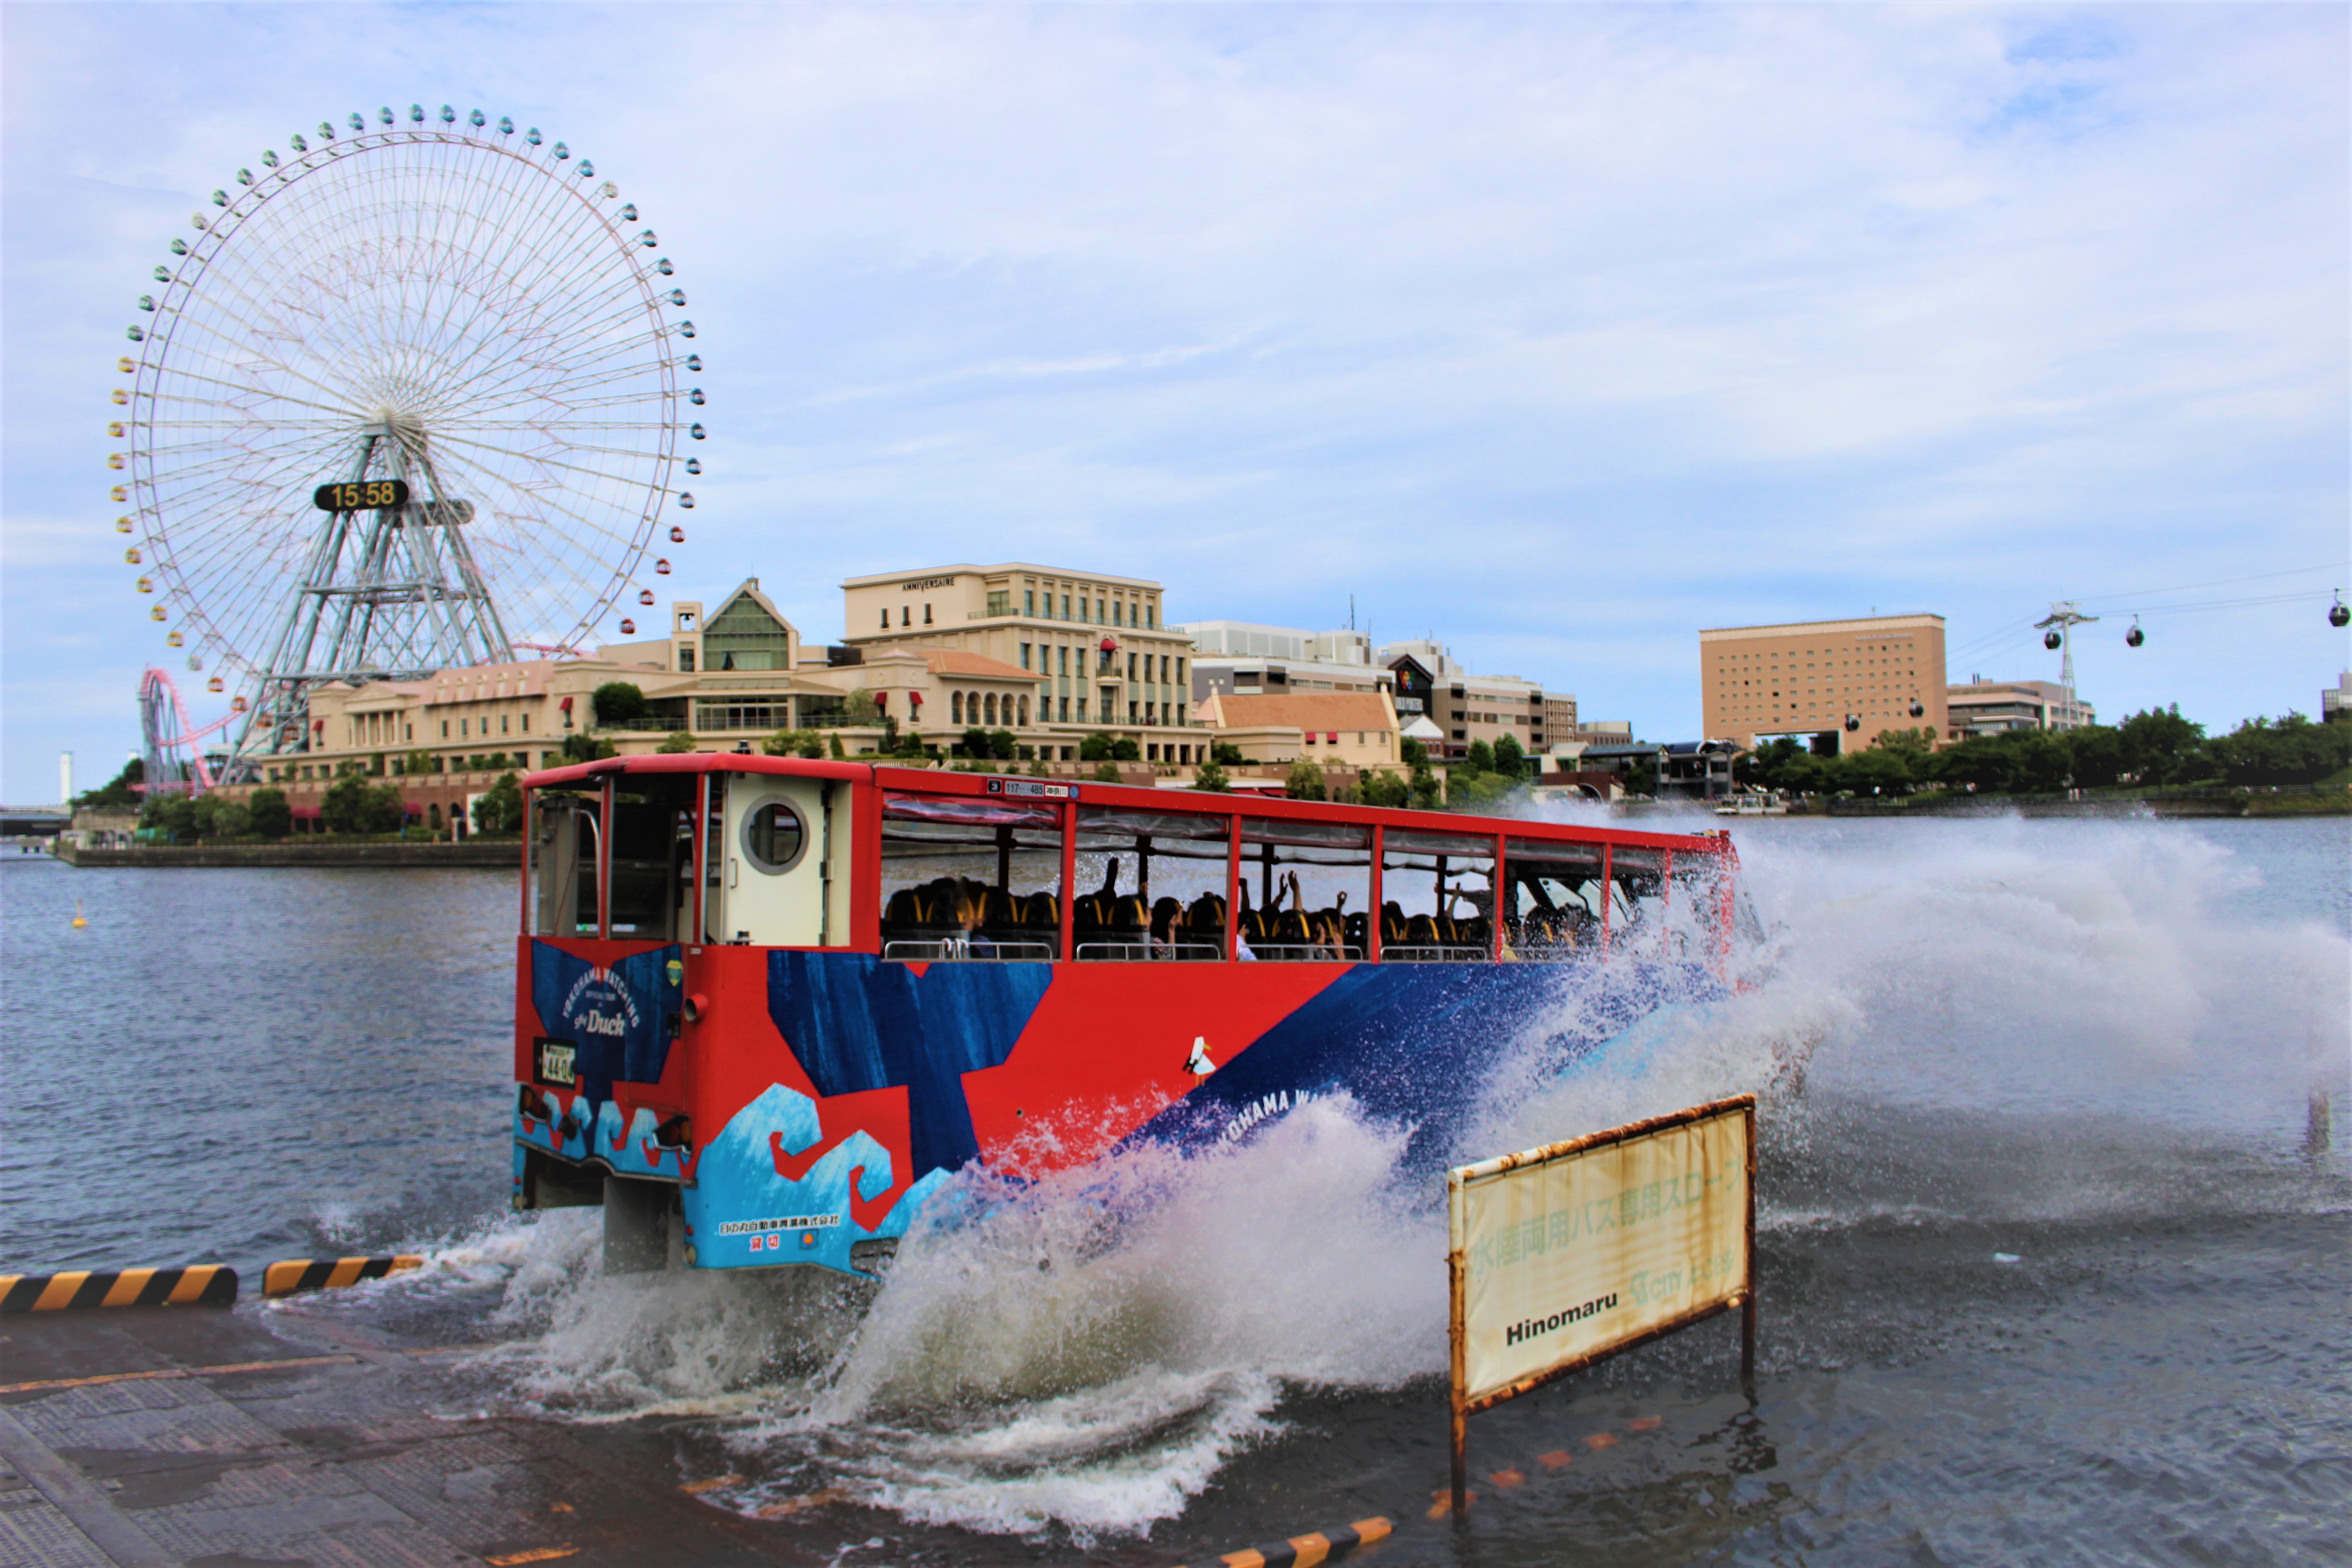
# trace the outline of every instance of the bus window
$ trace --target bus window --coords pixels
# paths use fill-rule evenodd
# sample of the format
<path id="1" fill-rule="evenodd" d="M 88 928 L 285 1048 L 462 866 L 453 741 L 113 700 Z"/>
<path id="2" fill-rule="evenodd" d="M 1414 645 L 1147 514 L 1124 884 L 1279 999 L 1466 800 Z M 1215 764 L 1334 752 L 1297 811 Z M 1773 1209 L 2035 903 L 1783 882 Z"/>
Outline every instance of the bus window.
<path id="1" fill-rule="evenodd" d="M 1624 952 L 1642 956 L 1657 956 L 1665 935 L 1664 854 L 1661 849 L 1619 846 L 1612 849 L 1609 946 L 1612 952 Z"/>
<path id="2" fill-rule="evenodd" d="M 1383 962 L 1477 962 L 1493 958 L 1495 841 L 1490 837 L 1392 828 L 1383 835 L 1381 942 Z"/>
<path id="3" fill-rule="evenodd" d="M 1674 935 L 1676 950 L 1692 954 L 1720 953 L 1730 937 L 1723 897 L 1728 864 L 1722 854 L 1676 851 L 1669 858 L 1670 887 L 1665 912 L 1667 930 Z"/>
<path id="4" fill-rule="evenodd" d="M 1506 867 L 1507 940 L 1519 958 L 1536 961 L 1560 961 L 1599 953 L 1602 852 L 1600 844 L 1514 837 L 1507 840 Z"/>
<path id="5" fill-rule="evenodd" d="M 532 794 L 533 829 L 529 865 L 532 934 L 569 938 L 599 936 L 598 868 L 603 803 L 602 786 L 582 790 L 541 789 Z"/>
<path id="6" fill-rule="evenodd" d="M 1058 957 L 1062 917 L 1060 879 L 1063 840 L 1060 806 L 1048 803 L 959 796 L 930 796 L 889 791 L 884 797 L 882 830 L 882 957 L 898 961 L 978 960 L 1049 962 Z"/>
<path id="7" fill-rule="evenodd" d="M 704 910 L 706 939 L 712 942 L 793 947 L 843 945 L 847 942 L 848 858 L 851 842 L 847 786 L 836 781 L 786 774 L 712 773 L 705 813 Z"/>
<path id="8" fill-rule="evenodd" d="M 691 775 L 630 775 L 614 780 L 611 822 L 609 937 L 614 941 L 681 941 L 690 928 L 692 884 L 689 870 L 693 847 L 693 811 L 700 780 Z"/>
<path id="9" fill-rule="evenodd" d="M 1240 899 L 1234 915 L 1238 928 L 1237 957 L 1285 962 L 1361 960 L 1369 944 L 1371 829 L 1347 824 L 1262 818 L 1242 823 Z"/>
<path id="10" fill-rule="evenodd" d="M 1231 822 L 1221 814 L 1081 807 L 1078 813 L 1076 883 L 1081 890 L 1072 903 L 1074 957 L 1079 960 L 1222 960 L 1223 951 Z"/>

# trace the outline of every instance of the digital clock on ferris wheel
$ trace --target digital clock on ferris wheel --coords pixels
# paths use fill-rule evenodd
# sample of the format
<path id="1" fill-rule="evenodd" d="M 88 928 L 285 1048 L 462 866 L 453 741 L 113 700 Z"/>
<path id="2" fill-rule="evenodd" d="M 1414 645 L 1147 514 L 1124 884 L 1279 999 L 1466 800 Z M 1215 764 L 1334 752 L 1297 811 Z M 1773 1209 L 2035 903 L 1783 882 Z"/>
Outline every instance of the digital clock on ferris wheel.
<path id="1" fill-rule="evenodd" d="M 328 511 L 397 508 L 405 505 L 409 498 L 409 488 L 405 481 L 398 479 L 373 480 L 324 484 L 317 488 L 313 495 L 314 508 Z"/>

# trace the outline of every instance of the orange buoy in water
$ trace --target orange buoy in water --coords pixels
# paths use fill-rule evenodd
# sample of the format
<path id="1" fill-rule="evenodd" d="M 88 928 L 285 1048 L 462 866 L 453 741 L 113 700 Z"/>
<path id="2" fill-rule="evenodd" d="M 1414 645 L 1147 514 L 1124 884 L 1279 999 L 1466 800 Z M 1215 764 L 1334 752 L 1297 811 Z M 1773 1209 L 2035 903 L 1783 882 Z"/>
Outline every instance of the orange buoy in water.
<path id="1" fill-rule="evenodd" d="M 77 929 L 88 927 L 89 922 L 82 910 L 81 901 L 77 900 L 76 910 L 69 925 Z"/>

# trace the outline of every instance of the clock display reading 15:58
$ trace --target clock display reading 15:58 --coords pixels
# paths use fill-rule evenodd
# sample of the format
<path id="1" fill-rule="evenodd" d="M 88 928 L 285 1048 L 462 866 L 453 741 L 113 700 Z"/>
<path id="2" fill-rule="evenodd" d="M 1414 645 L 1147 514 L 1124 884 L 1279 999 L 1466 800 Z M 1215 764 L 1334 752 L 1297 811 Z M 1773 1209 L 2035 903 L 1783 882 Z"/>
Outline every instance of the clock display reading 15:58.
<path id="1" fill-rule="evenodd" d="M 331 511 L 394 508 L 405 505 L 410 496 L 406 482 L 397 479 L 324 484 L 317 488 L 312 498 L 317 510 Z"/>

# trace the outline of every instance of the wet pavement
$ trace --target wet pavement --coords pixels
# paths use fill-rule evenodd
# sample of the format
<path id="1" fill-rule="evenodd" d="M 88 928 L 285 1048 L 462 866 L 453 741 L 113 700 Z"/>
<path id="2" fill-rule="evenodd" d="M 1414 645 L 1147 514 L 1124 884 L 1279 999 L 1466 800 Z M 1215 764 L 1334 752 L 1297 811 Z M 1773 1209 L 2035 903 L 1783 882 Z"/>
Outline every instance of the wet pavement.
<path id="1" fill-rule="evenodd" d="M 837 1552 L 837 1524 L 824 1544 L 796 1542 L 791 1521 L 758 1521 L 705 1505 L 682 1489 L 669 1446 L 641 1432 L 464 1412 L 469 1392 L 446 1348 L 404 1346 L 387 1335 L 292 1311 L 257 1312 L 181 1307 L 27 1314 L 6 1319 L 0 1343 L 0 1563 L 35 1568 L 369 1564 L 673 1563 L 820 1563 Z"/>

